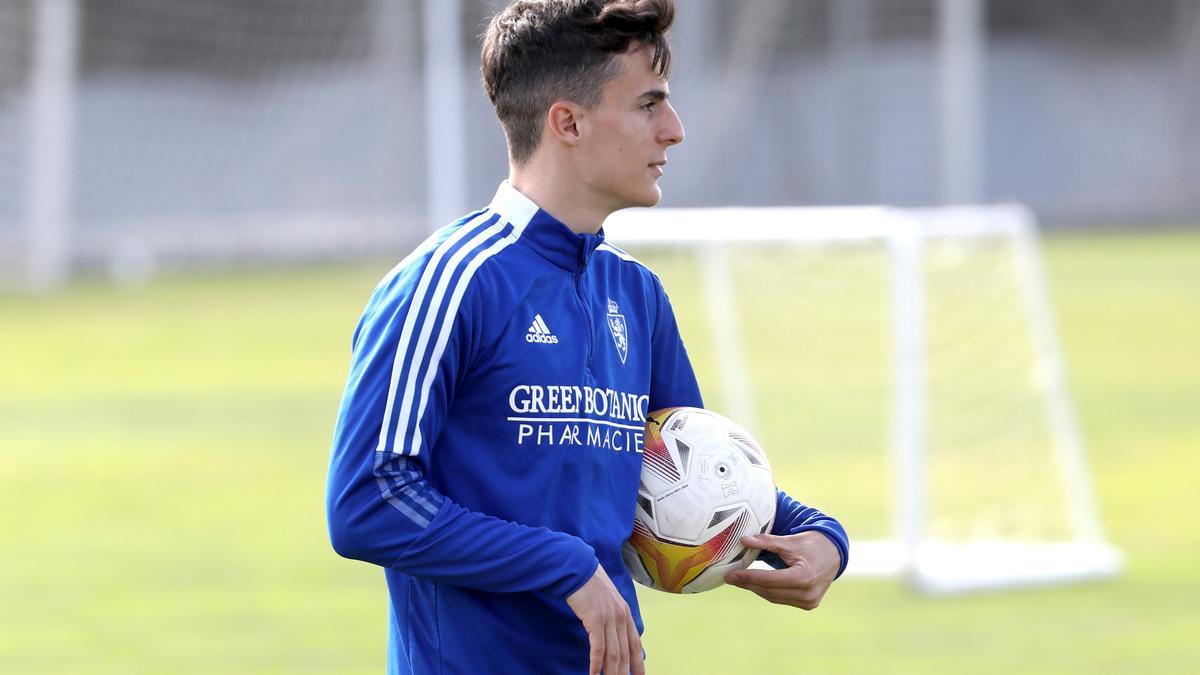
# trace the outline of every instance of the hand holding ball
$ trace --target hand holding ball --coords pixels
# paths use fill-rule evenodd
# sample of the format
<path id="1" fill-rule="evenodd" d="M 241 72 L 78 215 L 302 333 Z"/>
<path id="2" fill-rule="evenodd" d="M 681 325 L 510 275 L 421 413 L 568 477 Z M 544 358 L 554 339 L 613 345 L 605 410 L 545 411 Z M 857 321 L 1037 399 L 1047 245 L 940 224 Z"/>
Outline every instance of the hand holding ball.
<path id="1" fill-rule="evenodd" d="M 770 467 L 764 451 L 746 431 L 722 415 L 700 408 L 680 407 L 651 412 L 647 417 L 642 470 L 632 535 L 623 548 L 623 558 L 635 581 L 654 589 L 675 593 L 698 593 L 720 586 L 726 573 L 746 567 L 757 557 L 757 550 L 742 547 L 741 536 L 768 532 L 773 524 L 776 506 L 776 492 Z"/>

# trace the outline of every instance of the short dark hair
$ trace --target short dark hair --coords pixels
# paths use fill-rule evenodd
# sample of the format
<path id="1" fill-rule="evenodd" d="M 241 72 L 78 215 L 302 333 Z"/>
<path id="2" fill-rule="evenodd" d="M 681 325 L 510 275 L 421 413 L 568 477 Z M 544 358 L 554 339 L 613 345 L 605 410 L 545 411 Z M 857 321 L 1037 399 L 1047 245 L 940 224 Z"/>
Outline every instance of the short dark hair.
<path id="1" fill-rule="evenodd" d="M 540 139 L 544 115 L 555 100 L 566 99 L 590 108 L 599 103 L 603 86 L 620 72 L 613 55 L 626 52 L 634 41 L 652 50 L 652 69 L 665 79 L 670 71 L 670 51 L 664 35 L 674 20 L 674 0 L 517 0 L 493 17 L 482 40 L 481 67 L 485 88 L 508 139 L 510 155 L 515 164 L 523 164 L 534 154 Z"/>

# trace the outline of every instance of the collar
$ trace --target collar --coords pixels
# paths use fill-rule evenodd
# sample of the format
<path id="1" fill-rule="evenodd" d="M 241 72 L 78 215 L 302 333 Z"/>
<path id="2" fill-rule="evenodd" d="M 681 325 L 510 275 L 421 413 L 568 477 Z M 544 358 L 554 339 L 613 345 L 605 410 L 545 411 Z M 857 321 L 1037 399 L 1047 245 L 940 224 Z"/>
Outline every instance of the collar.
<path id="1" fill-rule="evenodd" d="M 488 208 L 519 230 L 523 230 L 519 241 L 528 244 L 539 254 L 556 265 L 573 272 L 580 272 L 584 270 L 597 247 L 605 240 L 602 228 L 597 234 L 578 234 L 544 210 L 505 180 L 500 184 L 492 201 Z"/>

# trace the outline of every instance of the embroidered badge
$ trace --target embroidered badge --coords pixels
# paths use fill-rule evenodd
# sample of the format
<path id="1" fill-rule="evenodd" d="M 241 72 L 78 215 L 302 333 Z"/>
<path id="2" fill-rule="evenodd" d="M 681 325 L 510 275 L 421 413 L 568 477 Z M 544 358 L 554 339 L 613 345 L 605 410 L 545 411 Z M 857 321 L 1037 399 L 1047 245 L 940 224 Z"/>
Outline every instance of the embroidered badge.
<path id="1" fill-rule="evenodd" d="M 616 302 L 609 298 L 607 303 L 608 307 L 607 321 L 619 356 L 623 365 L 626 361 L 628 352 L 628 333 L 627 324 L 624 316 L 619 313 L 619 309 Z"/>

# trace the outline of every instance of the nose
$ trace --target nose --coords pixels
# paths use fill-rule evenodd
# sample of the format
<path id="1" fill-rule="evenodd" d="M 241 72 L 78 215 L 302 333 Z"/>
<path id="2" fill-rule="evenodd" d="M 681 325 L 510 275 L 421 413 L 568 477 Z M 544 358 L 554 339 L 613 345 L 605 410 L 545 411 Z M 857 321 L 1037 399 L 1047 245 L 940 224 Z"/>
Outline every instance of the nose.
<path id="1" fill-rule="evenodd" d="M 660 141 L 665 145 L 669 146 L 682 143 L 685 137 L 685 131 L 681 120 L 674 108 L 669 102 L 663 101 L 668 114 L 663 117 L 663 125 L 660 130 Z"/>

